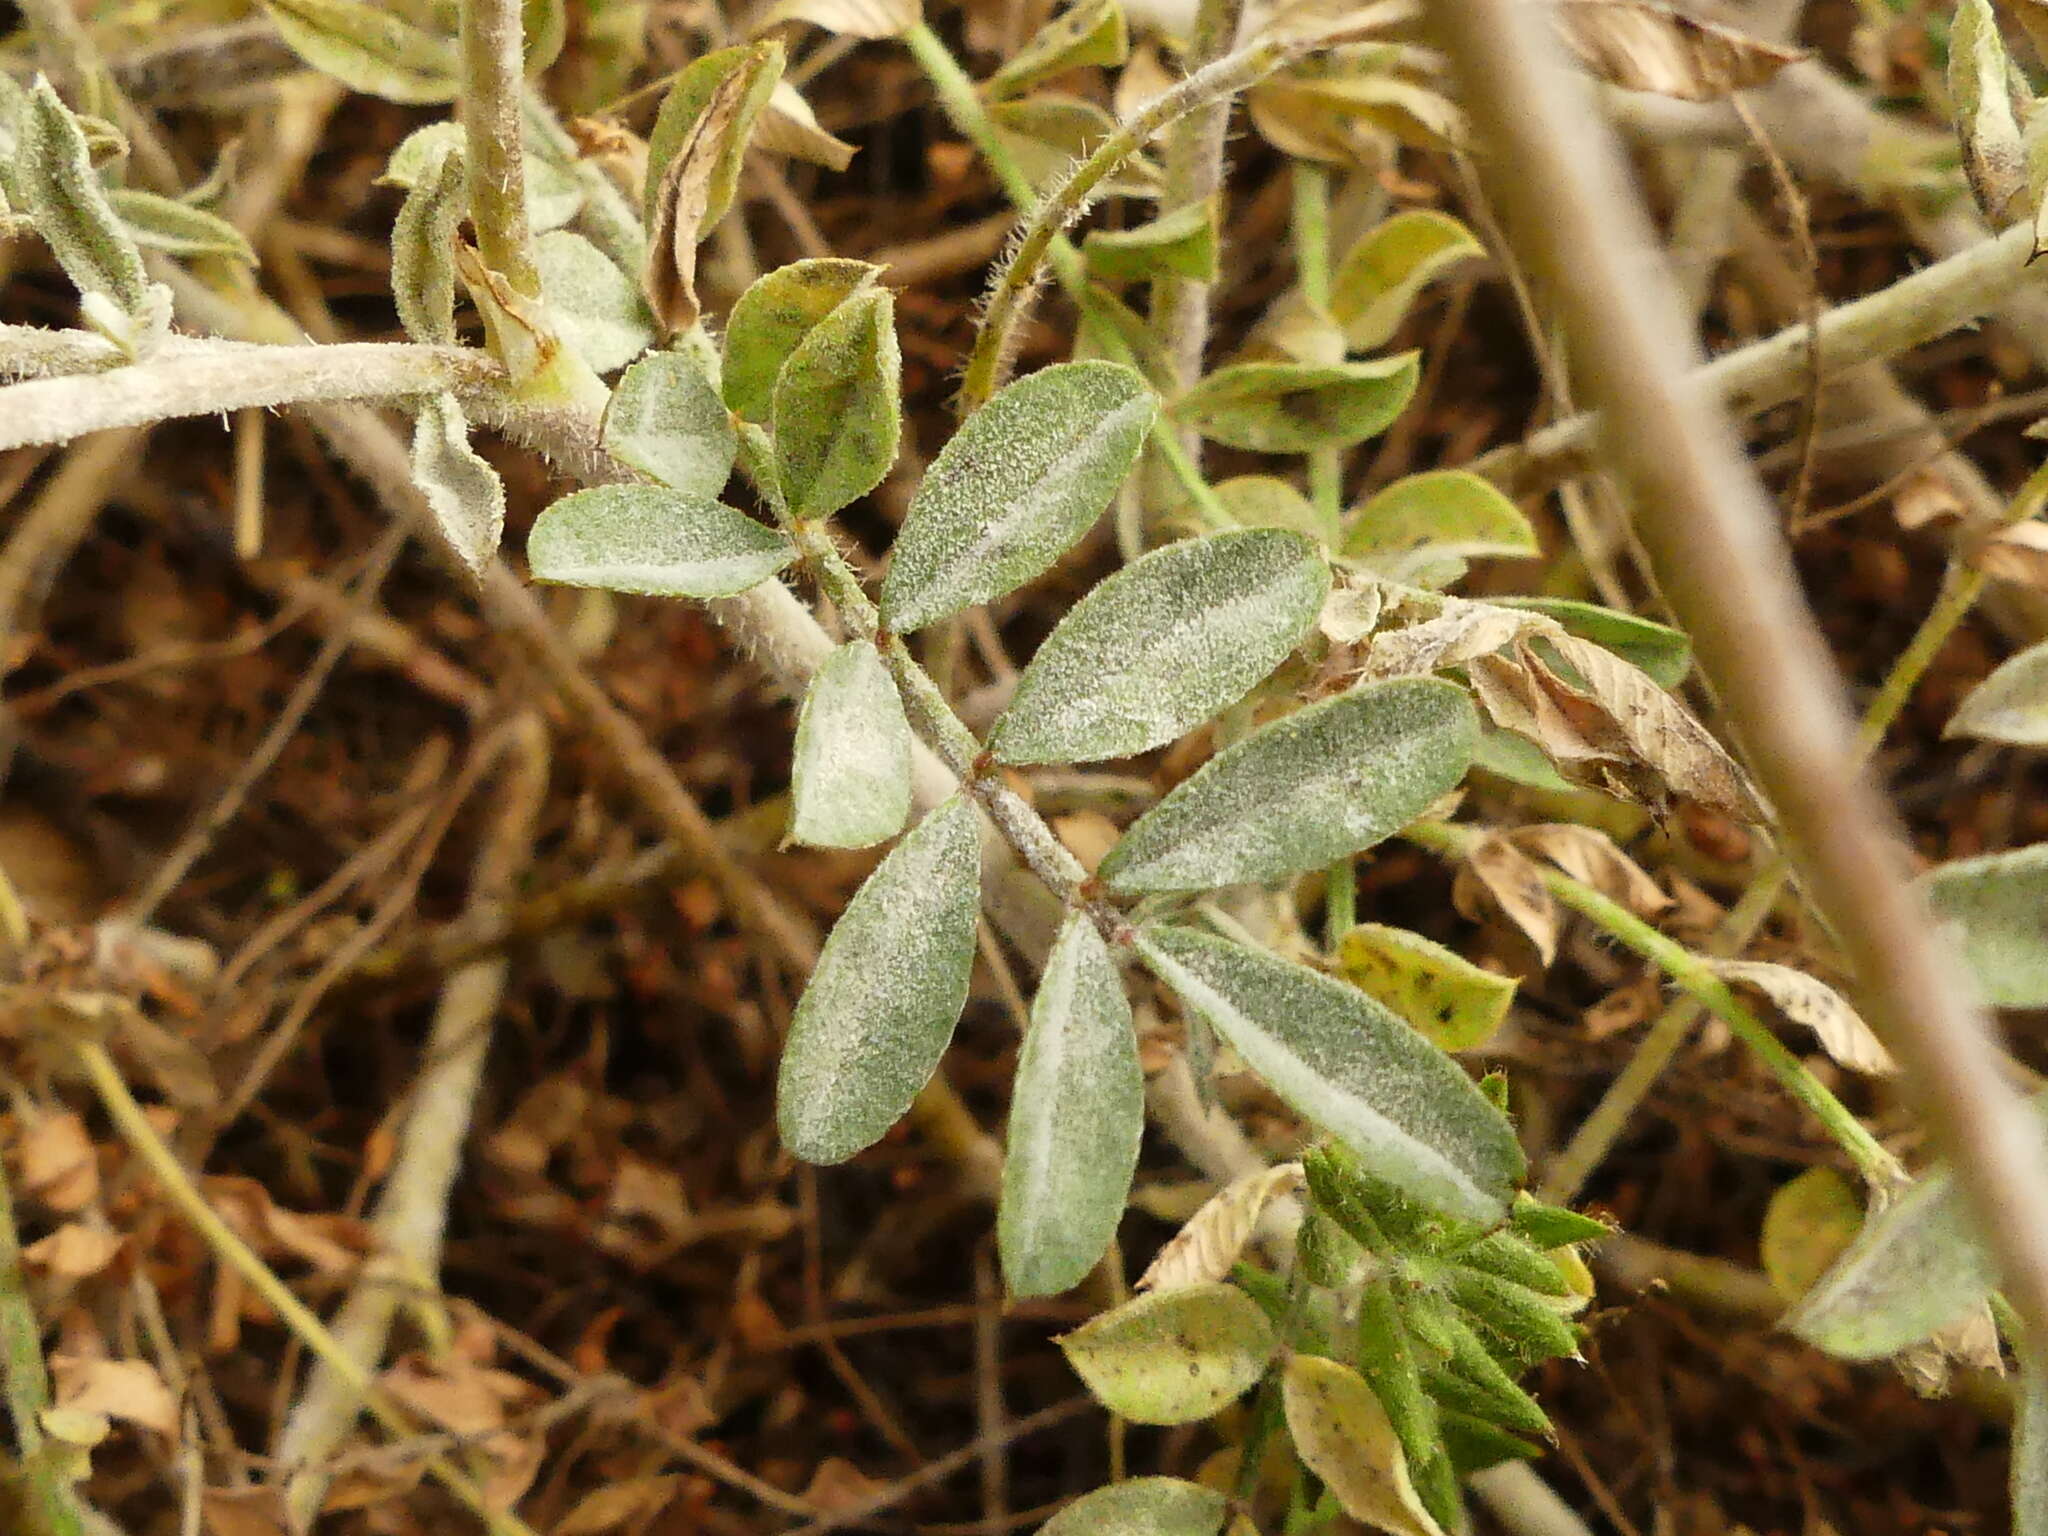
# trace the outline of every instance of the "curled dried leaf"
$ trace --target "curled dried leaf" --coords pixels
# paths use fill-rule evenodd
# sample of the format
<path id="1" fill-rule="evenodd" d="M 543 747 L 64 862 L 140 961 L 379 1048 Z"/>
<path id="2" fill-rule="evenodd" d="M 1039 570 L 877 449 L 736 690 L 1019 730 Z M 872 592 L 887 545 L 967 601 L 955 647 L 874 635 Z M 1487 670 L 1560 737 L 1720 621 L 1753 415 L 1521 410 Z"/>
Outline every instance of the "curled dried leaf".
<path id="1" fill-rule="evenodd" d="M 1482 908 L 1481 893 L 1528 937 L 1546 966 L 1554 960 L 1561 923 L 1560 910 L 1545 884 L 1539 867 L 1501 834 L 1485 834 L 1473 840 L 1454 881 L 1453 900 L 1461 913 L 1475 919 Z"/>
<path id="2" fill-rule="evenodd" d="M 1267 1208 L 1275 1199 L 1301 1188 L 1304 1173 L 1300 1162 L 1291 1162 L 1241 1176 L 1212 1197 L 1160 1251 L 1136 1283 L 1135 1289 L 1164 1291 L 1221 1280 L 1229 1274 Z"/>
<path id="3" fill-rule="evenodd" d="M 1886 1076 L 1896 1074 L 1898 1066 L 1868 1025 L 1841 995 L 1821 981 L 1791 967 L 1764 962 L 1715 959 L 1710 968 L 1725 982 L 1761 993 L 1779 1013 L 1813 1030 L 1830 1057 L 1855 1071 Z"/>
<path id="4" fill-rule="evenodd" d="M 1601 831 L 1571 823 L 1524 825 L 1507 834 L 1520 849 L 1551 862 L 1565 873 L 1627 907 L 1638 916 L 1651 917 L 1669 909 L 1674 903 L 1647 873 Z"/>
<path id="5" fill-rule="evenodd" d="M 1709 101 L 1767 82 L 1787 65 L 1808 56 L 1804 50 L 1779 46 L 1645 0 L 1554 0 L 1553 24 L 1568 49 L 1590 73 L 1613 85 L 1693 101 Z"/>

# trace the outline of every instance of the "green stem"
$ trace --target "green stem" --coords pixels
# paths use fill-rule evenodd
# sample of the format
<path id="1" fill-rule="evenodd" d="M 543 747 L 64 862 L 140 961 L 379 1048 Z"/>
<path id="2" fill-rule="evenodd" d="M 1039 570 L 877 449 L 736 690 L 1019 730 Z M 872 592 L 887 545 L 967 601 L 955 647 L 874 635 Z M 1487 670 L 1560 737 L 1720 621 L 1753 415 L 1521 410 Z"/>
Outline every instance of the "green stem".
<path id="1" fill-rule="evenodd" d="M 974 145 L 1020 213 L 1028 217 L 1040 206 L 1040 198 L 997 130 L 977 89 L 943 42 L 925 23 L 918 23 L 901 38 L 931 82 L 948 119 Z M 1154 427 L 1150 439 L 1208 527 L 1225 528 L 1237 526 L 1170 426 L 1163 422 Z M 1082 256 L 1069 240 L 1056 229 L 1045 250 L 1064 291 L 1085 311 L 1088 285 Z M 1096 338 L 1113 360 L 1136 367 L 1136 359 L 1117 331 L 1107 325 L 1095 327 Z M 963 416 L 985 401 L 994 386 L 992 381 L 986 394 L 963 388 L 958 408 Z"/>
<path id="2" fill-rule="evenodd" d="M 487 267 L 499 273 L 526 298 L 538 298 L 541 290 L 526 213 L 522 126 L 523 65 L 521 0 L 463 0 L 460 7 L 461 117 L 466 136 L 467 195 L 479 253 Z"/>
<path id="3" fill-rule="evenodd" d="M 4 1168 L 0 1168 L 0 1377 L 23 1470 L 29 1516 L 37 1536 L 82 1536 L 83 1522 L 75 1493 L 46 1451 L 40 1416 L 49 1403 L 48 1377 L 41 1347 L 41 1332 L 29 1295 L 9 1186 Z"/>
<path id="4" fill-rule="evenodd" d="M 1708 962 L 1596 890 L 1553 868 L 1539 869 L 1548 892 L 1563 905 L 1586 916 L 1618 942 L 1658 967 L 1673 983 L 1725 1023 L 1849 1156 L 1867 1181 L 1886 1187 L 1905 1178 L 1900 1164 L 1774 1034 L 1711 968 Z M 1405 829 L 1404 838 L 1448 858 L 1463 859 L 1481 834 L 1468 827 L 1426 821 Z"/>
<path id="5" fill-rule="evenodd" d="M 1327 167 L 1313 161 L 1295 160 L 1290 165 L 1293 194 L 1292 229 L 1300 287 L 1305 301 L 1318 318 L 1328 322 L 1331 294 L 1330 217 L 1330 173 Z M 1311 451 L 1307 460 L 1311 500 L 1321 520 L 1326 541 L 1334 548 L 1342 536 L 1342 491 L 1344 460 L 1341 449 L 1327 448 Z"/>

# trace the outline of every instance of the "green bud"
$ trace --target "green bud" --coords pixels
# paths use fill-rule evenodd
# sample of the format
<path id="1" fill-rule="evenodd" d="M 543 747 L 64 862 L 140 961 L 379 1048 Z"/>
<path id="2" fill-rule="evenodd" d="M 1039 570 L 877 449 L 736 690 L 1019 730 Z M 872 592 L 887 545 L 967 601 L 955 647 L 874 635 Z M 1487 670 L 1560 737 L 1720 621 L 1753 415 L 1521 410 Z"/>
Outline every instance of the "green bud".
<path id="1" fill-rule="evenodd" d="M 1449 1459 L 1458 1475 L 1465 1476 L 1508 1461 L 1533 1459 L 1541 1455 L 1541 1448 L 1511 1434 L 1484 1420 L 1447 1409 L 1442 1412 L 1442 1439 Z"/>
<path id="2" fill-rule="evenodd" d="M 1570 1285 L 1554 1261 L 1525 1238 L 1513 1232 L 1504 1230 L 1487 1235 L 1456 1254 L 1455 1263 L 1512 1281 L 1546 1296 L 1565 1297 L 1571 1294 Z"/>
<path id="3" fill-rule="evenodd" d="M 1549 1249 L 1584 1242 L 1598 1241 L 1612 1235 L 1613 1228 L 1595 1218 L 1558 1206 L 1542 1203 L 1525 1192 L 1517 1196 L 1510 1218 L 1513 1229 L 1528 1238 L 1540 1248 Z"/>
<path id="4" fill-rule="evenodd" d="M 1447 1277 L 1446 1288 L 1451 1299 L 1470 1317 L 1493 1355 L 1513 1365 L 1525 1366 L 1550 1357 L 1577 1357 L 1578 1331 L 1542 1296 L 1510 1280 L 1473 1270 L 1455 1269 Z"/>

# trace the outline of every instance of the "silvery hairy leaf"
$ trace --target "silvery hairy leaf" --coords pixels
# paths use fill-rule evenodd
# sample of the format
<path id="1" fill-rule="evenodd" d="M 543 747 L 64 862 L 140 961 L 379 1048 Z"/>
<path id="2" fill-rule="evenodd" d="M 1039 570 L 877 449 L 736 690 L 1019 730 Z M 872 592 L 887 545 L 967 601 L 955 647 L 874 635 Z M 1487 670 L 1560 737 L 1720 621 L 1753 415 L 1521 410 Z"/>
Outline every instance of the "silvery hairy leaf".
<path id="1" fill-rule="evenodd" d="M 533 250 L 548 310 L 565 343 L 596 373 L 608 373 L 623 367 L 646 350 L 654 338 L 654 323 L 636 284 L 590 241 L 570 230 L 553 230 L 539 237 Z"/>
<path id="2" fill-rule="evenodd" d="M 700 362 L 687 351 L 652 353 L 627 369 L 614 390 L 604 416 L 602 434 L 605 450 L 614 458 L 684 494 L 713 498 L 726 486 L 737 453 L 737 438 L 726 408 Z"/>
<path id="3" fill-rule="evenodd" d="M 1936 913 L 1948 922 L 1959 940 L 1963 965 L 1984 1001 L 1995 1006 L 2026 1008 L 2048 1007 L 2048 944 L 2044 944 L 2043 914 L 2048 912 L 2048 842 L 1942 864 L 1923 877 L 1922 886 Z"/>
<path id="4" fill-rule="evenodd" d="M 870 847 L 902 831 L 911 810 L 911 733 L 899 695 L 873 643 L 857 639 L 835 649 L 814 674 L 799 713 L 793 757 L 791 840 L 813 846 L 848 848 Z"/>
<path id="5" fill-rule="evenodd" d="M 497 550 L 503 534 L 505 511 L 504 488 L 495 471 L 469 446 L 467 422 L 454 396 L 445 393 L 424 398 L 416 419 L 411 458 L 412 474 L 449 542 L 471 570 L 480 573 Z"/>
<path id="6" fill-rule="evenodd" d="M 873 285 L 883 269 L 870 263 L 840 258 L 818 258 L 799 261 L 766 274 L 747 288 L 732 308 L 725 332 L 721 385 L 726 405 L 747 420 L 764 424 L 770 419 L 775 385 L 784 364 L 811 330 L 856 292 Z"/>
<path id="7" fill-rule="evenodd" d="M 1268 453 L 1305 453 L 1320 449 L 1350 447 L 1384 430 L 1407 404 L 1420 377 L 1416 353 L 1406 353 L 1386 358 L 1331 364 L 1249 362 L 1228 364 L 1208 374 L 1175 402 L 1174 416 L 1206 438 L 1230 446 Z"/>
<path id="8" fill-rule="evenodd" d="M 790 515 L 800 519 L 826 517 L 878 486 L 894 460 L 900 439 L 900 355 L 893 322 L 893 295 L 881 288 L 865 288 L 842 302 L 807 333 L 782 366 L 775 387 L 771 411 L 776 476 Z"/>
<path id="9" fill-rule="evenodd" d="M 529 565 L 536 580 L 639 594 L 707 599 L 736 595 L 773 576 L 796 557 L 794 546 L 781 534 L 716 501 L 655 486 L 613 485 L 571 493 L 544 510 L 534 524 L 526 547 Z"/>
<path id="10" fill-rule="evenodd" d="M 393 225 L 391 250 L 393 298 L 402 324 L 413 341 L 449 345 L 457 340 L 454 318 L 456 276 L 454 248 L 457 229 L 467 212 L 464 152 L 459 141 L 442 141 L 424 153 Z"/>

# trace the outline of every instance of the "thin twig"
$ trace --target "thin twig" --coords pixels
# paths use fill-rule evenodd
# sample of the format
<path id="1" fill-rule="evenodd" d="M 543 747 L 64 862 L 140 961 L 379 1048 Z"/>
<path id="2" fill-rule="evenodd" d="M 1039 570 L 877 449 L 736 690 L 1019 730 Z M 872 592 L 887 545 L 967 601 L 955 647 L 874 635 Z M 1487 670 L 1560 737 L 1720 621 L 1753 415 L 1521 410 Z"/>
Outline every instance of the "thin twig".
<path id="1" fill-rule="evenodd" d="M 396 1153 L 371 1221 L 382 1245 L 374 1273 L 366 1272 L 335 1316 L 331 1328 L 340 1345 L 365 1372 L 374 1372 L 382 1357 L 404 1284 L 437 1291 L 448 1204 L 509 967 L 503 959 L 484 959 L 451 972 L 442 990 Z M 472 873 L 468 907 L 475 913 L 502 909 L 532 853 L 533 837 L 547 786 L 549 760 L 546 731 L 537 715 L 517 717 L 504 731 L 505 763 L 486 835 Z M 310 1376 L 278 1443 L 277 1459 L 286 1470 L 287 1509 L 296 1524 L 309 1527 L 329 1484 L 322 1468 L 352 1429 L 361 1406 L 358 1394 L 323 1361 Z"/>

